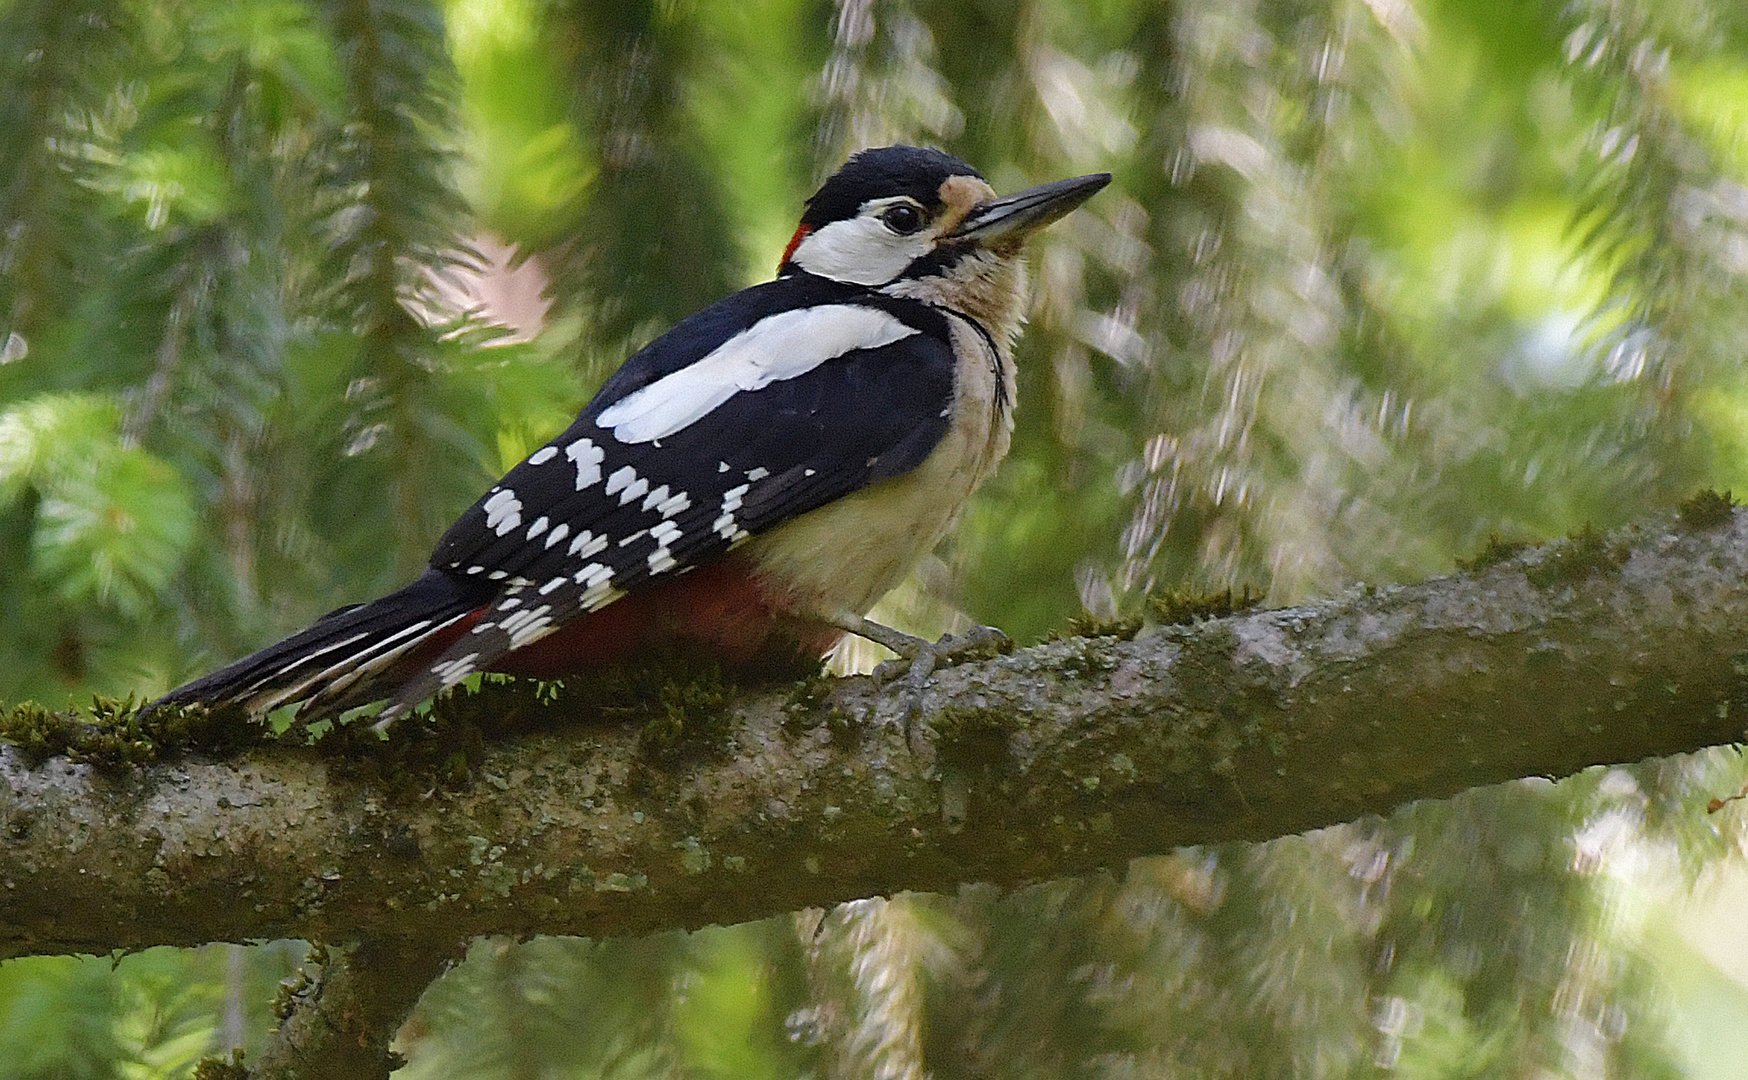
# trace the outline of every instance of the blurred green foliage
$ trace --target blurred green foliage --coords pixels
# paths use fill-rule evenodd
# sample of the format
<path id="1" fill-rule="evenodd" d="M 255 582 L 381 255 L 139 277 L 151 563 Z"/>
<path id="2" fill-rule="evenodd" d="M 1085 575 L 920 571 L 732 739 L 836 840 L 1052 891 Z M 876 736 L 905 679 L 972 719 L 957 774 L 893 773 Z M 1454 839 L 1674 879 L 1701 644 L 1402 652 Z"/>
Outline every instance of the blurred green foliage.
<path id="1" fill-rule="evenodd" d="M 1702 485 L 1748 491 L 1748 12 L 1732 0 L 1177 0 L 746 0 L 729 6 L 685 0 L 2 0 L 0 7 L 0 586 L 0 702 L 156 692 L 412 574 L 442 527 L 498 473 L 561 427 L 626 351 L 716 296 L 768 275 L 807 192 L 854 147 L 903 139 L 942 145 L 1004 187 L 1102 169 L 1117 183 L 1039 243 L 1014 456 L 890 615 L 931 631 L 957 610 L 1025 637 L 1139 612 L 1148 594 L 1260 586 L 1278 604 L 1364 580 L 1419 579 L 1494 544 L 1562 535 L 1665 508 Z M 410 1076 L 1407 1076 L 1710 1076 L 1662 1035 L 1669 971 L 1652 963 L 1648 914 L 1741 837 L 1740 813 L 1696 817 L 1694 801 L 1739 785 L 1736 759 L 1716 755 L 1507 788 L 1277 844 L 1144 860 L 1114 878 L 860 904 L 693 936 L 626 942 L 484 943 L 429 995 L 407 1038 Z M 103 961 L 31 960 L 0 965 L 0 1077 L 186 1076 L 194 1049 L 260 1039 L 258 982 L 283 975 L 293 949 L 273 945 L 221 975 L 207 951 Z M 1748 1015 L 1739 985 L 1705 982 L 1708 1016 Z"/>
<path id="2" fill-rule="evenodd" d="M 190 1076 L 198 1060 L 212 1053 L 215 1039 L 258 1048 L 271 1020 L 268 1012 L 277 980 L 290 974 L 305 950 L 300 943 L 282 942 L 267 946 L 212 945 L 198 950 L 154 949 L 124 958 L 43 957 L 0 964 L 0 1044 L 6 1053 L 0 1071 L 9 1080 L 148 1080 Z"/>

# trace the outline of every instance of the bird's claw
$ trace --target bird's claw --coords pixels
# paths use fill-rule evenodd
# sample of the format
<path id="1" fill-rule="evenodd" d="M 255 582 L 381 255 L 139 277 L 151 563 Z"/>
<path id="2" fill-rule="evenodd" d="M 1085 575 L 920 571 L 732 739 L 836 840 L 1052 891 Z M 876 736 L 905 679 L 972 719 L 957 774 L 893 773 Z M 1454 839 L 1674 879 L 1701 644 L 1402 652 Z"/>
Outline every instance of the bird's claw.
<path id="1" fill-rule="evenodd" d="M 1013 644 L 1006 634 L 997 628 L 979 625 L 970 628 L 961 634 L 948 634 L 933 642 L 918 637 L 904 643 L 910 648 L 893 650 L 900 652 L 899 658 L 882 662 L 873 670 L 873 677 L 879 685 L 886 686 L 900 679 L 918 693 L 930 675 L 944 662 L 957 663 L 1012 651 Z"/>
<path id="2" fill-rule="evenodd" d="M 884 686 L 897 682 L 902 688 L 904 725 L 907 741 L 917 750 L 922 726 L 918 722 L 925 715 L 924 696 L 928 679 L 943 662 L 954 663 L 1012 651 L 1013 644 L 1006 634 L 991 626 L 974 626 L 959 635 L 948 634 L 934 642 L 913 638 L 915 645 L 908 656 L 902 654 L 899 659 L 886 661 L 876 667 L 873 676 L 877 684 Z"/>
<path id="3" fill-rule="evenodd" d="M 902 680 L 904 702 L 904 729 L 913 750 L 918 750 L 922 726 L 915 722 L 924 713 L 923 702 L 927 680 L 944 661 L 955 662 L 1012 651 L 1013 643 L 1003 632 L 992 627 L 974 626 L 959 635 L 949 634 L 933 642 L 869 620 L 859 614 L 845 611 L 831 615 L 823 620 L 845 631 L 881 645 L 898 654 L 899 659 L 884 662 L 875 668 L 873 675 L 876 685 L 883 687 Z"/>

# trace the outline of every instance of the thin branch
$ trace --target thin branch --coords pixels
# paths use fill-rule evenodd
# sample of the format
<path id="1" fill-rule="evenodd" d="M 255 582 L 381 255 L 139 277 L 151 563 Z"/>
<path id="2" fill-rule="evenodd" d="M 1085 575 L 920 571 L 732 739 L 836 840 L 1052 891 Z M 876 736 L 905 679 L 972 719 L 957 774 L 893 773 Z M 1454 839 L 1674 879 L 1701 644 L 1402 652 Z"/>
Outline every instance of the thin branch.
<path id="1" fill-rule="evenodd" d="M 727 735 L 672 750 L 651 750 L 631 726 L 582 721 L 486 747 L 466 790 L 446 790 L 435 777 L 392 780 L 383 760 L 334 761 L 308 751 L 258 750 L 227 761 L 180 759 L 116 779 L 58 758 L 33 769 L 11 748 L 1 750 L 0 954 L 84 952 L 281 937 L 329 941 L 394 940 L 436 956 L 479 934 L 623 936 L 748 919 L 875 894 L 1054 878 L 1200 842 L 1268 839 L 1495 782 L 1691 750 L 1739 739 L 1748 626 L 1748 515 L 1698 531 L 1664 519 L 1607 539 L 1593 534 L 1532 550 L 1486 570 L 1384 591 L 1358 588 L 1323 603 L 1146 632 L 1134 640 L 1072 638 L 935 675 L 933 731 L 913 750 L 901 729 L 902 702 L 863 679 L 841 680 L 818 702 L 777 693 L 738 702 Z"/>
<path id="2" fill-rule="evenodd" d="M 330 1077 L 348 1080 L 385 1080 L 398 1062 L 388 1045 L 427 985 L 440 973 L 446 957 L 427 948 L 372 940 L 338 951 L 329 951 L 297 998 L 260 1061 L 248 1063 L 251 1080 L 319 1080 Z"/>

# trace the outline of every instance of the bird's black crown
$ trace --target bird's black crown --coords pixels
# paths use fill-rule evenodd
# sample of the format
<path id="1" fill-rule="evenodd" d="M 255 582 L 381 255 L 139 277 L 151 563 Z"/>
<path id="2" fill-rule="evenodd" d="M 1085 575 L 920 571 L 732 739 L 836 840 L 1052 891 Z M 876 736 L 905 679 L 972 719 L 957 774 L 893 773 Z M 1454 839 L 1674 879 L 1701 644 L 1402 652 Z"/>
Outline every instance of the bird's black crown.
<path id="1" fill-rule="evenodd" d="M 852 218 L 868 199 L 907 194 L 928 208 L 939 205 L 939 187 L 949 176 L 962 175 L 982 178 L 982 174 L 967 164 L 937 149 L 902 145 L 864 149 L 854 155 L 809 199 L 800 224 L 816 228 L 832 222 Z"/>

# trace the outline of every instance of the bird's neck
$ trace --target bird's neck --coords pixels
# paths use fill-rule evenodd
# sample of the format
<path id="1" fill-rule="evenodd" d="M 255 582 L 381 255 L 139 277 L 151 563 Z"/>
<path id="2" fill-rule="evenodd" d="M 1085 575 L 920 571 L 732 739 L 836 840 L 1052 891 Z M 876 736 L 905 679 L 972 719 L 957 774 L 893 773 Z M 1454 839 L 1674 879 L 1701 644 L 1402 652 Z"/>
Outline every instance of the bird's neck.
<path id="1" fill-rule="evenodd" d="M 980 249 L 962 256 L 951 266 L 926 276 L 900 279 L 880 287 L 879 292 L 905 297 L 951 310 L 972 318 L 985 329 L 1004 357 L 1008 355 L 1024 321 L 1026 278 L 1024 258 L 1017 251 L 1011 255 Z"/>

